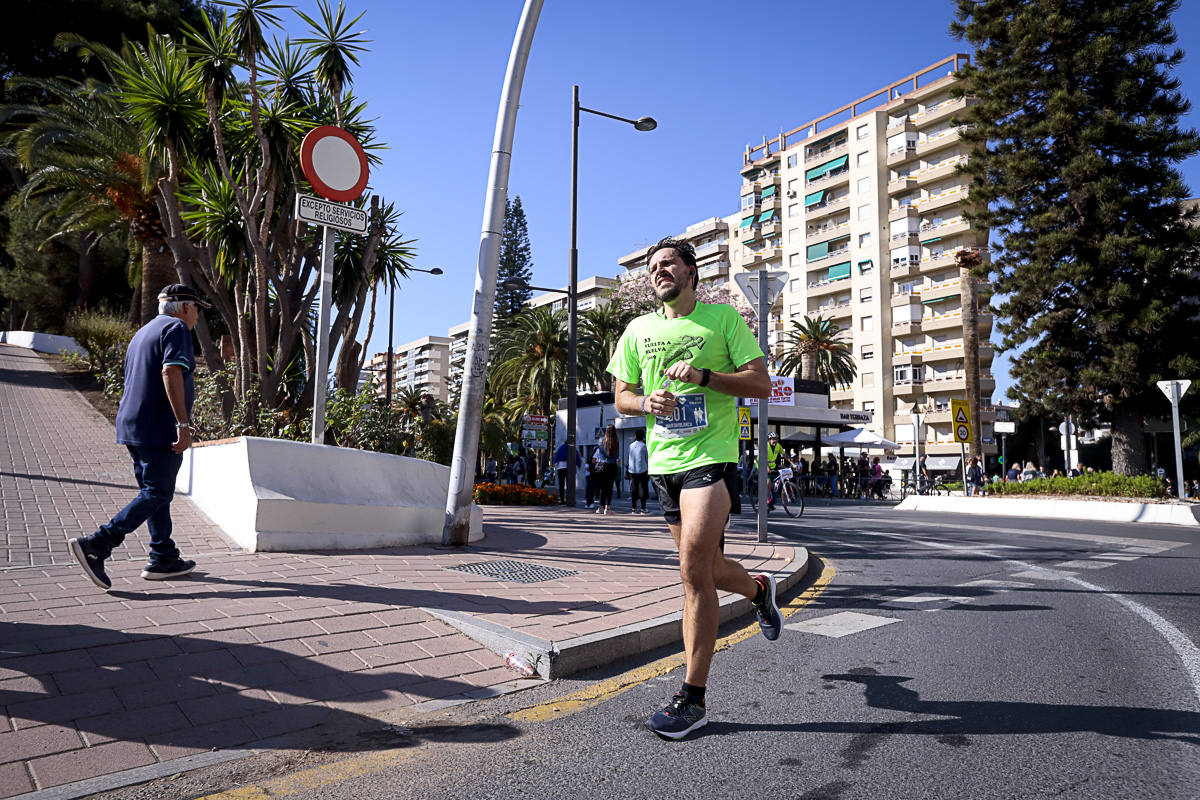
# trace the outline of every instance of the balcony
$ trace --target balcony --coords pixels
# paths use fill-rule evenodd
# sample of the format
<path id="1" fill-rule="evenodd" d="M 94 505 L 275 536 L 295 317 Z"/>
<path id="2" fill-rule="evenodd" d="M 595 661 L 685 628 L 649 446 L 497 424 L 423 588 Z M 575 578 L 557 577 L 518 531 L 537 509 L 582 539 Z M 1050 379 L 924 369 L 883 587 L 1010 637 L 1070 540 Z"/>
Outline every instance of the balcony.
<path id="1" fill-rule="evenodd" d="M 915 246 L 919 245 L 919 236 L 917 231 L 913 230 L 911 231 L 900 232 L 891 234 L 889 240 L 889 248 L 893 249 L 903 246 Z"/>
<path id="2" fill-rule="evenodd" d="M 698 276 L 700 280 L 705 280 L 714 278 L 727 276 L 729 271 L 729 263 L 726 261 L 719 261 L 719 262 L 702 265 L 698 267 Z"/>
<path id="3" fill-rule="evenodd" d="M 921 365 L 923 362 L 921 352 L 917 350 L 907 351 L 893 353 L 892 360 L 893 365 Z"/>
<path id="4" fill-rule="evenodd" d="M 805 152 L 804 163 L 807 165 L 814 162 L 824 161 L 838 156 L 845 153 L 848 148 L 848 137 L 815 150 L 809 148 L 805 148 Z"/>
<path id="5" fill-rule="evenodd" d="M 851 225 L 848 217 L 844 220 L 839 222 L 827 224 L 809 229 L 806 238 L 808 239 L 826 237 L 840 230 L 846 229 Z"/>
<path id="6" fill-rule="evenodd" d="M 917 379 L 918 380 L 898 381 L 894 381 L 892 385 L 894 396 L 908 396 L 916 394 L 918 395 L 923 393 L 923 380 Z"/>
<path id="7" fill-rule="evenodd" d="M 913 154 L 917 157 L 924 157 L 932 153 L 954 144 L 960 141 L 960 135 L 959 128 L 952 127 L 944 130 L 935 135 L 917 143 Z"/>
<path id="8" fill-rule="evenodd" d="M 832 280 L 826 279 L 808 282 L 808 293 L 809 298 L 834 294 L 849 287 L 850 276 L 838 278 Z"/>
<path id="9" fill-rule="evenodd" d="M 818 315 L 827 319 L 838 319 L 852 317 L 852 304 L 848 301 L 844 302 L 835 304 L 828 304 L 820 306 L 810 312 L 811 315 Z"/>
<path id="10" fill-rule="evenodd" d="M 928 394 L 937 393 L 952 392 L 961 393 L 966 391 L 966 379 L 963 375 L 925 381 L 925 389 Z M 990 394 L 995 388 L 995 378 L 989 373 L 983 373 L 980 377 L 980 394 Z M 935 419 L 931 417 L 928 422 L 951 422 L 948 410 L 945 419 Z M 991 417 L 994 421 L 994 411 Z"/>
<path id="11" fill-rule="evenodd" d="M 744 267 L 758 266 L 782 257 L 782 247 L 777 246 L 764 247 L 744 255 L 742 263 Z"/>
<path id="12" fill-rule="evenodd" d="M 849 175 L 849 167 L 845 166 L 834 171 L 829 172 L 810 180 L 806 180 L 806 186 L 811 187 L 832 187 L 848 181 Z"/>
<path id="13" fill-rule="evenodd" d="M 771 210 L 777 210 L 781 207 L 779 201 L 778 192 L 769 196 L 761 198 L 759 204 L 759 212 L 765 212 Z"/>
<path id="14" fill-rule="evenodd" d="M 848 258 L 848 254 L 850 250 L 848 244 L 837 250 L 831 250 L 825 255 L 811 261 L 807 261 L 806 268 L 808 270 L 824 268 L 823 266 L 830 260 L 840 257 Z"/>
<path id="15" fill-rule="evenodd" d="M 952 297 L 957 297 L 961 295 L 961 280 L 957 277 L 922 288 L 920 294 L 920 298 L 923 303 L 931 302 L 935 300 L 946 299 Z"/>
<path id="16" fill-rule="evenodd" d="M 900 165 L 917 157 L 917 143 L 913 142 L 907 142 L 905 147 L 889 151 L 886 158 L 886 165 L 889 167 Z"/>
<path id="17" fill-rule="evenodd" d="M 919 212 L 916 207 L 911 204 L 899 206 L 889 209 L 888 218 L 889 223 L 895 221 L 906 219 L 911 219 L 915 220 L 919 219 Z"/>
<path id="18" fill-rule="evenodd" d="M 915 133 L 917 129 L 916 125 L 911 117 L 905 117 L 901 122 L 889 124 L 886 129 L 886 135 L 890 137 L 898 134 L 902 132 L 907 133 Z"/>
<path id="19" fill-rule="evenodd" d="M 929 272 L 933 272 L 938 270 L 956 266 L 956 254 L 963 249 L 969 249 L 978 251 L 978 248 L 966 248 L 958 247 L 951 250 L 945 251 L 937 258 L 923 258 L 920 265 L 922 273 Z"/>
<path id="20" fill-rule="evenodd" d="M 890 179 L 887 185 L 888 195 L 893 194 L 914 189 L 918 187 L 918 181 L 912 174 Z"/>
<path id="21" fill-rule="evenodd" d="M 780 234 L 782 229 L 781 224 L 778 220 L 774 218 L 767 222 L 761 224 L 761 236 L 766 237 Z"/>
<path id="22" fill-rule="evenodd" d="M 919 185 L 927 185 L 938 180 L 946 178 L 956 174 L 958 164 L 965 164 L 968 160 L 967 156 L 959 154 L 935 164 L 914 171 L 911 175 Z"/>
<path id="23" fill-rule="evenodd" d="M 836 198 L 823 200 L 822 202 L 805 207 L 806 218 L 810 220 L 826 216 L 847 206 L 849 201 L 849 194 L 847 193 Z"/>
<path id="24" fill-rule="evenodd" d="M 892 308 L 917 303 L 918 299 L 914 291 L 903 291 L 895 293 L 891 296 L 890 305 Z"/>
<path id="25" fill-rule="evenodd" d="M 891 329 L 891 333 L 893 337 L 901 336 L 905 336 L 916 333 L 922 332 L 922 323 L 919 319 L 915 321 L 899 322 L 894 322 Z"/>
<path id="26" fill-rule="evenodd" d="M 922 321 L 922 329 L 926 332 L 934 332 L 948 330 L 961 329 L 962 323 L 961 309 L 946 313 L 925 318 Z"/>
<path id="27" fill-rule="evenodd" d="M 696 257 L 700 260 L 717 255 L 728 255 L 728 243 L 723 241 L 721 242 L 711 242 L 695 248 Z"/>
<path id="28" fill-rule="evenodd" d="M 948 99 L 934 106 L 927 108 L 923 111 L 913 115 L 911 119 L 916 124 L 922 126 L 932 124 L 947 119 L 971 106 L 975 105 L 977 101 L 975 97 L 961 97 L 954 99 Z"/>
<path id="29" fill-rule="evenodd" d="M 956 185 L 935 195 L 923 198 L 912 204 L 923 214 L 927 214 L 932 211 L 966 201 L 969 193 L 968 187 L 964 185 Z"/>

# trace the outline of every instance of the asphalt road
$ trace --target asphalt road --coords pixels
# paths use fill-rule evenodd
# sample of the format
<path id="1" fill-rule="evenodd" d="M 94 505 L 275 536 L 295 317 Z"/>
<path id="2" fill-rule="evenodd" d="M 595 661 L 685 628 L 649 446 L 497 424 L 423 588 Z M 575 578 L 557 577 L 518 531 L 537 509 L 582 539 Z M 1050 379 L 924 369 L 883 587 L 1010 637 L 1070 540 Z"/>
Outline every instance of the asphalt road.
<path id="1" fill-rule="evenodd" d="M 643 668 L 663 652 L 490 701 L 403 719 L 395 730 L 328 733 L 331 746 L 339 736 L 357 736 L 356 755 L 341 759 L 321 753 L 274 754 L 108 795 L 122 800 L 208 796 L 234 800 L 274 798 L 522 798 L 548 795 L 576 798 L 919 798 L 955 800 L 1054 798 L 1193 800 L 1200 794 L 1200 531 L 1172 527 L 900 513 L 887 508 L 818 507 L 795 522 L 772 516 L 772 532 L 808 546 L 817 560 L 804 587 L 833 578 L 788 619 L 789 627 L 775 644 L 756 634 L 717 654 L 708 693 L 709 726 L 681 743 L 660 740 L 643 727 L 643 721 L 677 689 L 682 673 Z M 565 716 L 562 697 L 629 669 L 632 687 Z M 554 718 L 535 722 L 513 712 L 533 706 Z"/>

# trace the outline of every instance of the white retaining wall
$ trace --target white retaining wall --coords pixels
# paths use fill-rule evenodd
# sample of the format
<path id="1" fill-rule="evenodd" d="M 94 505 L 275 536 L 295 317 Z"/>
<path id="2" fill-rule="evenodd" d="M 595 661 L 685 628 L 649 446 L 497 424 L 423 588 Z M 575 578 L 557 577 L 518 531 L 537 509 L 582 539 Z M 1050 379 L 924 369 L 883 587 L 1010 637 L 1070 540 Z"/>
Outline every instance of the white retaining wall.
<path id="1" fill-rule="evenodd" d="M 347 550 L 435 543 L 441 543 L 450 468 L 423 460 L 347 448 L 251 437 L 189 448 L 177 480 L 177 492 L 189 496 L 230 538 L 249 551 Z M 483 538 L 480 508 L 472 507 L 470 541 Z"/>
<path id="2" fill-rule="evenodd" d="M 64 351 L 84 356 L 85 352 L 72 337 L 27 331 L 0 331 L 0 343 L 8 344 L 31 349 L 37 352 L 52 354 L 57 354 Z"/>

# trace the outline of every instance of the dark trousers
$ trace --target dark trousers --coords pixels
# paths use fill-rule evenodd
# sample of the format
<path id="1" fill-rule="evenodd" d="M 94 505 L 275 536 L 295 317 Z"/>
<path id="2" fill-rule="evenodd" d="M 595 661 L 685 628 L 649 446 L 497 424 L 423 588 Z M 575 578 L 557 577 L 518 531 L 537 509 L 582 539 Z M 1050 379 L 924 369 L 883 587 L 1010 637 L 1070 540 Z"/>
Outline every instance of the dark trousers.
<path id="1" fill-rule="evenodd" d="M 616 470 L 612 465 L 608 465 L 601 469 L 596 477 L 599 491 L 599 505 L 603 506 L 607 506 L 611 505 L 613 494 L 613 486 L 616 475 Z"/>
<path id="2" fill-rule="evenodd" d="M 566 485 L 568 468 L 557 469 L 558 489 L 558 493 L 560 501 L 565 501 L 566 495 L 565 487 Z"/>
<path id="3" fill-rule="evenodd" d="M 599 481 L 598 476 L 594 473 L 590 472 L 586 475 L 585 492 L 586 505 L 591 506 L 594 502 Z"/>
<path id="4" fill-rule="evenodd" d="M 646 505 L 649 495 L 649 473 L 629 473 L 631 485 L 631 497 L 633 508 L 638 508 L 639 497 L 641 504 L 641 509 L 646 511 Z"/>
<path id="5" fill-rule="evenodd" d="M 129 504 L 90 537 L 90 542 L 106 559 L 113 549 L 121 545 L 127 535 L 145 523 L 150 535 L 150 564 L 168 563 L 178 558 L 180 554 L 171 537 L 172 525 L 170 506 L 174 493 L 176 477 L 182 463 L 182 454 L 176 454 L 169 448 L 155 448 L 126 445 L 133 461 L 134 472 L 140 491 Z"/>

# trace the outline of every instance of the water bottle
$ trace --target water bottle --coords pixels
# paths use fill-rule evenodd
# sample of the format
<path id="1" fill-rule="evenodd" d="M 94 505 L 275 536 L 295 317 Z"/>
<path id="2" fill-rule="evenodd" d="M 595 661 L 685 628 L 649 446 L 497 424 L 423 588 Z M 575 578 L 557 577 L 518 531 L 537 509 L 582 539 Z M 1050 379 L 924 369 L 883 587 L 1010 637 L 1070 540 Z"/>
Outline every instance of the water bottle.
<path id="1" fill-rule="evenodd" d="M 509 652 L 505 657 L 505 662 L 508 667 L 527 677 L 535 676 L 535 669 L 526 661 L 513 652 Z"/>

